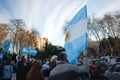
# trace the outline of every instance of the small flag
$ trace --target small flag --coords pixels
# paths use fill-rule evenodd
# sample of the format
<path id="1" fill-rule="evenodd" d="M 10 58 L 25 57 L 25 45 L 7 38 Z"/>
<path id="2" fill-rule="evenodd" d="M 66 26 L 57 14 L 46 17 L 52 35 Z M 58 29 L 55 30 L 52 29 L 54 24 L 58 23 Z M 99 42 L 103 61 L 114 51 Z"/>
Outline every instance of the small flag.
<path id="1" fill-rule="evenodd" d="M 37 52 L 38 51 L 30 49 L 27 45 L 22 49 L 24 50 L 21 50 L 21 53 L 30 55 L 35 56 L 36 56 Z"/>
<path id="2" fill-rule="evenodd" d="M 66 32 L 65 41 L 65 45 L 64 45 L 66 53 L 67 53 L 67 57 L 69 61 L 70 62 L 74 64 L 77 64 L 77 58 L 84 49 L 85 51 L 87 44 L 88 40 L 87 25 L 87 10 L 85 5 L 84 7 L 80 9 L 80 10 L 71 21 L 68 25 L 69 25 L 67 30 Z"/>

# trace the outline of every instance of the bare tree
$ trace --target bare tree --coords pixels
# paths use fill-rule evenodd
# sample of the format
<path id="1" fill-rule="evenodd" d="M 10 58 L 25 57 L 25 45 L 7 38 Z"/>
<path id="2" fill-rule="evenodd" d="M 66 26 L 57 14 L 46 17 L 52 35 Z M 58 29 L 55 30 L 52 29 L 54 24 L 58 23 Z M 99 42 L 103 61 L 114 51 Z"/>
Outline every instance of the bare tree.
<path id="1" fill-rule="evenodd" d="M 7 33 L 7 28 L 6 30 L 7 24 L 0 24 L 0 41 L 3 41 Z"/>
<path id="2" fill-rule="evenodd" d="M 95 36 L 96 40 L 100 41 L 104 38 L 105 41 L 106 39 L 106 44 L 108 44 L 108 45 L 105 51 L 109 51 L 108 52 L 110 51 L 112 55 L 113 49 L 113 47 L 110 42 L 108 38 L 110 37 L 115 38 L 114 40 L 116 47 L 115 47 L 117 51 L 116 51 L 118 54 L 119 50 L 119 45 L 120 31 L 120 13 L 117 12 L 116 14 L 109 13 L 105 14 L 103 18 L 99 19 L 100 18 L 95 18 L 93 15 L 93 18 L 89 20 L 88 27 L 90 37 L 91 36 Z"/>
<path id="3" fill-rule="evenodd" d="M 19 39 L 18 41 L 20 34 L 21 36 L 21 29 L 24 29 L 25 25 L 24 21 L 20 19 L 12 19 L 14 20 L 10 20 L 10 25 L 8 26 L 10 26 L 12 30 L 12 34 L 13 44 L 13 53 L 15 50 L 15 46 L 17 50 L 18 49 L 19 41 Z"/>
<path id="4" fill-rule="evenodd" d="M 93 16 L 93 18 L 92 19 L 88 19 L 88 31 L 89 37 L 91 40 L 91 36 L 95 36 L 96 40 L 99 41 L 100 41 L 100 33 L 99 35 L 100 31 L 99 27 L 97 23 L 97 19 Z"/>

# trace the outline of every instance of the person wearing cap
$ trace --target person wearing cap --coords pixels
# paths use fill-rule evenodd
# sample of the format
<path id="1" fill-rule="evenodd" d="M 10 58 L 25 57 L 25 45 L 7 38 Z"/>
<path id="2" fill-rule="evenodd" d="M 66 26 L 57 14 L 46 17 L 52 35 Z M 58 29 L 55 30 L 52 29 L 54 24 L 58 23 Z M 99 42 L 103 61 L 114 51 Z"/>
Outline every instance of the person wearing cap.
<path id="1" fill-rule="evenodd" d="M 50 73 L 49 78 L 49 80 L 77 80 L 80 74 L 83 73 L 88 73 L 89 71 L 89 67 L 87 63 L 86 62 L 87 59 L 85 58 L 83 58 L 83 62 L 84 60 L 85 62 L 84 61 L 82 66 L 79 66 L 68 63 L 67 58 L 67 54 L 66 56 L 65 52 L 60 52 L 62 53 L 58 54 L 56 65 L 57 66 L 53 69 L 52 70 Z"/>

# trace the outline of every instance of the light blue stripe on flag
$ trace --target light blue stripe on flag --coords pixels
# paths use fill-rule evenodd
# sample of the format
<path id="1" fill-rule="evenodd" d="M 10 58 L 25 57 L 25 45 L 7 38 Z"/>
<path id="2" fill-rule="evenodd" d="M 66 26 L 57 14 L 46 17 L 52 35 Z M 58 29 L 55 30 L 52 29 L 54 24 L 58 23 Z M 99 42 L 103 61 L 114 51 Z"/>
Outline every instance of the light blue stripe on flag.
<path id="1" fill-rule="evenodd" d="M 77 64 L 76 58 L 79 56 L 82 51 L 86 49 L 87 44 L 88 40 L 87 42 L 88 34 L 86 33 L 84 34 L 81 36 L 80 36 L 74 40 L 69 42 L 65 44 L 65 49 L 67 54 L 67 58 L 69 61 L 70 62 L 76 64 Z"/>
<path id="2" fill-rule="evenodd" d="M 68 27 L 68 29 L 66 33 L 65 42 L 65 46 L 64 44 L 65 50 L 67 54 L 68 61 L 74 64 L 75 64 L 79 63 L 77 62 L 77 58 L 80 54 L 81 52 L 85 50 L 88 42 L 88 38 L 87 27 L 87 10 L 85 5 L 77 14 L 77 17 L 75 14 L 75 16 L 72 20 L 69 26 L 70 26 L 72 27 Z M 78 17 L 80 18 L 75 18 Z"/>

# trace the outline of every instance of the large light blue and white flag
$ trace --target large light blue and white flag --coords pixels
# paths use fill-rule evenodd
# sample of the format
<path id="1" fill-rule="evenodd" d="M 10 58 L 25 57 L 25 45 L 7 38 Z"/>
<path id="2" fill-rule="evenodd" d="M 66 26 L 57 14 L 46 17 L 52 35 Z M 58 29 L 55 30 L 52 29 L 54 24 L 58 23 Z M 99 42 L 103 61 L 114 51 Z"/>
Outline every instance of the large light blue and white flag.
<path id="1" fill-rule="evenodd" d="M 77 58 L 84 49 L 85 51 L 87 44 L 88 40 L 87 25 L 87 11 L 86 6 L 83 6 L 79 11 L 74 17 L 68 25 L 68 28 L 66 32 L 65 41 L 65 45 L 64 45 L 66 53 L 67 53 L 67 57 L 69 61 L 70 62 L 74 64 L 77 64 Z"/>
<path id="2" fill-rule="evenodd" d="M 6 41 L 3 45 L 3 51 L 6 53 L 10 52 L 9 51 L 10 46 L 11 42 L 11 40 Z"/>
<path id="3" fill-rule="evenodd" d="M 38 51 L 30 49 L 27 45 L 22 49 L 24 50 L 21 50 L 21 53 L 30 55 L 35 56 L 36 56 L 37 52 Z"/>

